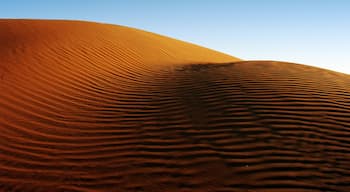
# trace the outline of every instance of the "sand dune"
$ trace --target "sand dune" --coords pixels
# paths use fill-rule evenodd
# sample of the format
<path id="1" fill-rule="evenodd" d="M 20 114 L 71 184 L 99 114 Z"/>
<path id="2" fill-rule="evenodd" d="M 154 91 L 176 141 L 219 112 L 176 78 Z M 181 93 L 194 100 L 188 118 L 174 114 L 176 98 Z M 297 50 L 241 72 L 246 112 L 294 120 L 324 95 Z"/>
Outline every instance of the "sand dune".
<path id="1" fill-rule="evenodd" d="M 113 25 L 70 21 L 0 20 L 0 191 L 200 191 L 240 191 L 277 192 L 350 191 L 350 76 L 322 69 L 296 64 L 266 61 L 245 61 L 208 49 L 144 31 Z"/>

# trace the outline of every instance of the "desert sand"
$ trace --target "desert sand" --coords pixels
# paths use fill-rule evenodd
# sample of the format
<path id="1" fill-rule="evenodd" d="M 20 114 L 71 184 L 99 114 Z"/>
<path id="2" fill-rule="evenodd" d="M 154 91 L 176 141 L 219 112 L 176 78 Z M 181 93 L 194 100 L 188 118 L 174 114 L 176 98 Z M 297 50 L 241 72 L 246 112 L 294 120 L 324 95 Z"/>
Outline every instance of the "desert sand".
<path id="1" fill-rule="evenodd" d="M 70 191 L 74 192 L 171 191 L 295 192 L 350 191 L 350 76 L 340 73 L 299 64 L 268 61 L 246 61 L 205 48 L 141 30 L 114 25 L 74 21 L 24 20 L 0 20 L 0 191 Z"/>

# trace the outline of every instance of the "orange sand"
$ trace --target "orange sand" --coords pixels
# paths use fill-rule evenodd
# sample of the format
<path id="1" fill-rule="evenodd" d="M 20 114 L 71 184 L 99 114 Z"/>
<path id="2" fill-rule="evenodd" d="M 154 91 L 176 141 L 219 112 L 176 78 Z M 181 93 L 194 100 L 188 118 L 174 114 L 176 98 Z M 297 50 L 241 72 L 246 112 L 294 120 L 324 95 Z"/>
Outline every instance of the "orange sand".
<path id="1" fill-rule="evenodd" d="M 0 20 L 0 191 L 80 191 L 85 192 L 100 191 L 221 191 L 288 192 L 335 191 L 350 192 L 350 76 L 309 66 L 269 61 L 244 61 L 212 50 L 144 31 L 112 25 L 72 21 Z"/>

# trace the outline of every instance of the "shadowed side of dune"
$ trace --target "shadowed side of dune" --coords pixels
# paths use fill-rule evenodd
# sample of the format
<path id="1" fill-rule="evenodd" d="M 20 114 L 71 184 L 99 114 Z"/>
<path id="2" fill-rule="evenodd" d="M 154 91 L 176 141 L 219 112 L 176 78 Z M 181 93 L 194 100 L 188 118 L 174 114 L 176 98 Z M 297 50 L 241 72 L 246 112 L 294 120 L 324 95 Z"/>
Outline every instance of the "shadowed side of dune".
<path id="1" fill-rule="evenodd" d="M 152 34 L 108 25 L 56 21 L 1 21 L 1 41 L 13 40 L 0 48 L 2 73 L 0 89 L 0 190 L 7 191 L 281 191 L 338 191 L 345 192 L 350 190 L 350 143 L 347 139 L 350 135 L 350 76 L 322 69 L 289 63 L 262 61 L 249 61 L 233 62 L 235 58 L 206 49 Z M 132 32 L 132 38 L 127 37 Z"/>

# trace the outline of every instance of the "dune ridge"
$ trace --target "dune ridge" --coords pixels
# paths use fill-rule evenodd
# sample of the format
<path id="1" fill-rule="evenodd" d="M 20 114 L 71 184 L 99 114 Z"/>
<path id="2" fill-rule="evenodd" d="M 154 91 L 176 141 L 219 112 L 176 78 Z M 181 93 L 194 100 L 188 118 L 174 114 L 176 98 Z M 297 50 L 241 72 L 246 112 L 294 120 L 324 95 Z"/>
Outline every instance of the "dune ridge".
<path id="1" fill-rule="evenodd" d="M 74 21 L 22 20 L 0 20 L 0 191 L 213 191 L 235 191 L 284 192 L 299 191 L 308 192 L 335 191 L 346 192 L 350 190 L 350 76 L 332 71 L 297 64 L 268 61 L 245 61 L 208 49 L 144 31 L 113 25 Z"/>

